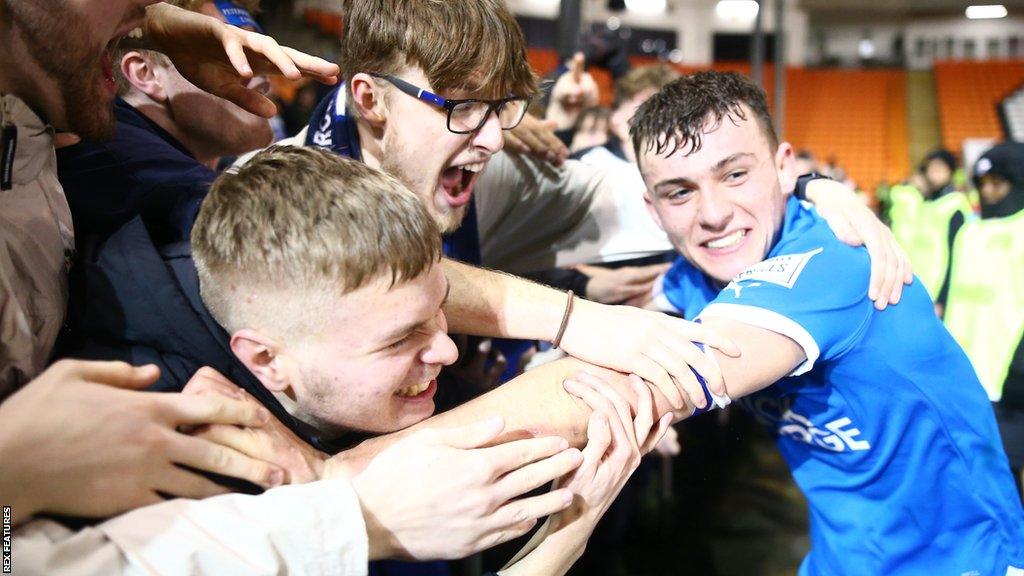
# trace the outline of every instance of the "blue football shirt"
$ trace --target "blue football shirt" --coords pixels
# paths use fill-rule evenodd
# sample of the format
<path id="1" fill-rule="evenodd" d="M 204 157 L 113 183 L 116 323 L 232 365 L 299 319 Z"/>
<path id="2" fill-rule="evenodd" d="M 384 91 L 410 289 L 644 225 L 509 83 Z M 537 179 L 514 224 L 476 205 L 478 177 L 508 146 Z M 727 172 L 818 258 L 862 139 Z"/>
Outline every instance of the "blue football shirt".
<path id="1" fill-rule="evenodd" d="M 808 360 L 778 382 L 737 402 L 774 430 L 779 448 L 810 504 L 811 551 L 801 566 L 800 575 L 867 574 L 1015 575 L 1024 562 L 1024 515 L 999 437 L 991 406 L 968 360 L 933 312 L 932 301 L 917 279 L 905 289 L 900 303 L 878 313 L 866 296 L 871 265 L 866 250 L 843 245 L 813 210 L 790 198 L 780 236 L 764 261 L 739 274 L 725 289 L 717 290 L 702 273 L 680 258 L 663 279 L 664 297 L 687 318 L 725 317 L 786 335 L 802 347 Z"/>

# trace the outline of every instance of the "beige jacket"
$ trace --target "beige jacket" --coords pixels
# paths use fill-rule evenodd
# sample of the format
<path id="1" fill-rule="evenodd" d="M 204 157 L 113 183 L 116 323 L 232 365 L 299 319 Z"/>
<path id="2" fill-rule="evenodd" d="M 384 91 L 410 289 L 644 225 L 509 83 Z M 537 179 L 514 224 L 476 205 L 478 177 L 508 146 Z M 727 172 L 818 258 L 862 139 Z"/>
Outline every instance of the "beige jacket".
<path id="1" fill-rule="evenodd" d="M 197 501 L 181 499 L 141 508 L 88 528 L 75 532 L 51 520 L 37 520 L 15 530 L 11 557 L 13 574 L 29 576 L 91 576 L 140 575 L 251 576 L 289 574 L 316 576 L 364 576 L 368 570 L 368 541 L 358 498 L 346 480 L 332 480 L 276 488 L 258 496 L 231 494 Z"/>
<path id="2" fill-rule="evenodd" d="M 0 125 L 17 127 L 17 135 L 13 166 L 13 188 L 0 191 L 0 401 L 41 372 L 49 358 L 65 315 L 67 296 L 67 275 L 74 246 L 74 239 L 70 210 L 57 177 L 52 131 L 24 102 L 12 95 L 0 95 Z M 4 150 L 0 150 L 0 158 L 5 157 Z"/>

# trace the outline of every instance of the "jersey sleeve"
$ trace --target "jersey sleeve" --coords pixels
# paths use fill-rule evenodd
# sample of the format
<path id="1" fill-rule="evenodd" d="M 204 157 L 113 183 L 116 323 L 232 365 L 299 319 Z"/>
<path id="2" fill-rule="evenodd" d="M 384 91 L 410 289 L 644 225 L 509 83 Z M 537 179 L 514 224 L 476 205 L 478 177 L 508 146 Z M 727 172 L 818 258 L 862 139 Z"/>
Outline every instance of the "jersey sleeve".
<path id="1" fill-rule="evenodd" d="M 701 318 L 722 317 L 772 331 L 790 338 L 804 349 L 806 360 L 789 375 L 796 376 L 811 370 L 818 360 L 828 360 L 841 356 L 863 337 L 874 311 L 873 304 L 867 297 L 870 269 L 870 262 L 866 250 L 847 246 L 837 241 L 809 245 L 805 242 L 751 267 L 738 275 L 701 314 Z"/>

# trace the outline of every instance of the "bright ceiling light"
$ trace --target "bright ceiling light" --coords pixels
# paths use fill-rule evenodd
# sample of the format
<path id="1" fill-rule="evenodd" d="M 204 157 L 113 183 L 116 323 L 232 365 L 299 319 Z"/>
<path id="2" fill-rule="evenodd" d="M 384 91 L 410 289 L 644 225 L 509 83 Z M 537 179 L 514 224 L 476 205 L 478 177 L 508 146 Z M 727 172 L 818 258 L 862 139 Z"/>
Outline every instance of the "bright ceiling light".
<path id="1" fill-rule="evenodd" d="M 648 14 L 660 14 L 666 10 L 666 0 L 625 0 L 625 4 L 628 10 L 639 13 Z"/>
<path id="2" fill-rule="evenodd" d="M 858 55 L 863 59 L 873 59 L 876 53 L 876 47 L 874 43 L 871 39 L 866 38 L 860 40 L 858 44 Z"/>
<path id="3" fill-rule="evenodd" d="M 1007 10 L 1004 5 L 999 4 L 997 5 L 971 5 L 966 8 L 965 14 L 968 19 L 993 19 L 1007 17 Z"/>
<path id="4" fill-rule="evenodd" d="M 759 3 L 754 0 L 720 0 L 717 4 L 715 9 L 718 17 L 723 20 L 730 21 L 735 21 L 752 22 L 756 17 L 759 10 Z"/>

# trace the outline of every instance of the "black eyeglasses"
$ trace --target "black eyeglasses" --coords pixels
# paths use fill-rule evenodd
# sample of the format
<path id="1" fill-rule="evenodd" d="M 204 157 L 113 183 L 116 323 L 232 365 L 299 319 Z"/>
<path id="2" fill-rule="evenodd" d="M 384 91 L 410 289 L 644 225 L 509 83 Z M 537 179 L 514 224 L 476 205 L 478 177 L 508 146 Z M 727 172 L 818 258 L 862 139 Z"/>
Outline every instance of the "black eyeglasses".
<path id="1" fill-rule="evenodd" d="M 509 130 L 516 127 L 525 116 L 529 103 L 529 98 L 513 96 L 496 100 L 462 99 L 448 99 L 432 93 L 394 76 L 374 74 L 370 75 L 387 81 L 404 93 L 443 109 L 447 112 L 447 130 L 457 134 L 465 134 L 474 132 L 483 126 L 492 112 L 495 113 L 503 130 Z"/>

